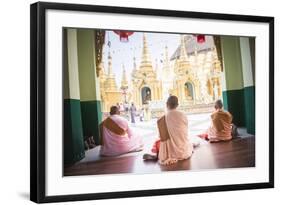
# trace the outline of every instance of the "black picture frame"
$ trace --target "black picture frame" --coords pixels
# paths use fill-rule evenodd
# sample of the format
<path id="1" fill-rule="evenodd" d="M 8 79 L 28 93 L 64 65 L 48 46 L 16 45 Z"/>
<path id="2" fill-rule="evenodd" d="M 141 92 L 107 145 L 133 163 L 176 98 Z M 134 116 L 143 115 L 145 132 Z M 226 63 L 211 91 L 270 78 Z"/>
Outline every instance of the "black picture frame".
<path id="1" fill-rule="evenodd" d="M 165 10 L 138 8 L 116 7 L 92 5 L 73 4 L 57 3 L 39 2 L 30 5 L 30 111 L 30 199 L 35 202 L 39 203 L 84 200 L 91 200 L 117 198 L 161 195 L 180 194 L 204 192 L 210 192 L 251 189 L 274 188 L 274 17 L 240 15 L 209 13 Z M 45 177 L 46 173 L 45 156 L 46 129 L 45 125 L 46 107 L 46 98 L 45 94 L 46 86 L 45 76 L 46 72 L 45 63 L 46 11 L 47 9 L 74 11 L 98 12 L 159 16 L 188 18 L 201 19 L 227 20 L 268 23 L 269 27 L 269 105 L 269 181 L 261 183 L 237 184 L 233 184 L 217 186 L 210 186 L 187 188 L 176 188 L 152 190 L 131 191 L 98 193 L 52 196 L 46 196 L 45 188 L 46 182 Z"/>

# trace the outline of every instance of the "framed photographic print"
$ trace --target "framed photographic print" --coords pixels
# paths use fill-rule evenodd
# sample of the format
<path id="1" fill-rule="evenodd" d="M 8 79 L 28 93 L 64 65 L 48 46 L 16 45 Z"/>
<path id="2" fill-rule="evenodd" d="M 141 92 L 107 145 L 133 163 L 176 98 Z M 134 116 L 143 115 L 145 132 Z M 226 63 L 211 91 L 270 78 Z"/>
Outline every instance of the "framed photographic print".
<path id="1" fill-rule="evenodd" d="M 134 8 L 40 2 L 31 5 L 31 169 L 30 196 L 32 201 L 40 203 L 66 201 L 116 198 L 251 189 L 274 188 L 274 18 L 270 17 Z"/>

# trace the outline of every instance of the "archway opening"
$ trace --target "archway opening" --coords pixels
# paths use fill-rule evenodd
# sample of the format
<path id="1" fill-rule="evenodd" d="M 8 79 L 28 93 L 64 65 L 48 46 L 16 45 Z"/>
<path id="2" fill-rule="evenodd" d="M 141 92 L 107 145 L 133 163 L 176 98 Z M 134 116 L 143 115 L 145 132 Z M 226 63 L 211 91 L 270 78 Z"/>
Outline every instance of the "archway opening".
<path id="1" fill-rule="evenodd" d="M 189 100 L 193 100 L 194 98 L 193 86 L 192 83 L 188 82 L 186 82 L 184 88 L 185 95 L 185 99 Z"/>
<path id="2" fill-rule="evenodd" d="M 147 104 L 150 100 L 151 102 L 151 89 L 148 87 L 144 87 L 141 89 L 142 103 L 143 104 Z"/>

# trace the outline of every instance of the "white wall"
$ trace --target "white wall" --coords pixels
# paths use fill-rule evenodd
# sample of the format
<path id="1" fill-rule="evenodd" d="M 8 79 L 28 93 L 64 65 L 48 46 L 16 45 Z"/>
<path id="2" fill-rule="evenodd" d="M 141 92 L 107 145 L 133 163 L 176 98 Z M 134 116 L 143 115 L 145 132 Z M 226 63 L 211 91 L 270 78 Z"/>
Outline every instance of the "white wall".
<path id="1" fill-rule="evenodd" d="M 2 1 L 0 9 L 0 21 L 1 25 L 0 38 L 0 92 L 1 96 L 0 107 L 0 143 L 0 204 L 32 204 L 28 201 L 29 193 L 29 4 L 35 1 L 12 0 L 10 1 Z M 88 0 L 84 0 L 83 3 L 122 6 L 140 7 L 208 12 L 231 13 L 253 15 L 268 15 L 276 17 L 275 47 L 276 57 L 280 56 L 281 15 L 277 1 L 254 1 L 237 0 L 233 1 L 218 0 L 184 1 L 177 0 L 167 1 L 135 0 L 98 0 L 92 1 Z M 133 204 L 163 203 L 172 204 L 181 204 L 185 203 L 192 204 L 227 204 L 229 205 L 262 203 L 266 204 L 271 201 L 277 201 L 280 197 L 281 186 L 280 181 L 280 163 L 281 149 L 276 149 L 276 189 L 242 191 L 196 194 L 172 196 L 150 197 L 134 199 L 121 199 L 107 200 L 92 202 L 74 202 L 68 204 Z M 276 88 L 281 88 L 281 82 L 278 78 L 280 76 L 280 58 L 276 58 L 275 64 Z M 280 107 L 276 107 L 276 125 L 280 124 L 281 120 L 280 116 Z M 277 105 L 281 103 L 281 94 L 276 91 L 275 100 Z M 275 144 L 277 148 L 280 146 L 280 138 L 277 133 Z M 81 3 L 79 0 L 73 1 L 69 0 L 61 2 L 72 2 Z"/>

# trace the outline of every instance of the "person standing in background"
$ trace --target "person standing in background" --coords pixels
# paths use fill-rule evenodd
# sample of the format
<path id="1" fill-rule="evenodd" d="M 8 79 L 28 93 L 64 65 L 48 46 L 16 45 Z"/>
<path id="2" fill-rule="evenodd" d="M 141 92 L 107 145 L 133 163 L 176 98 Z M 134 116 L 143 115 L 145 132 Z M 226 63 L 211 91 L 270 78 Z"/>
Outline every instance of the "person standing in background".
<path id="1" fill-rule="evenodd" d="M 132 103 L 130 109 L 131 123 L 135 123 L 135 117 L 137 109 L 136 108 L 134 104 L 135 103 Z"/>

